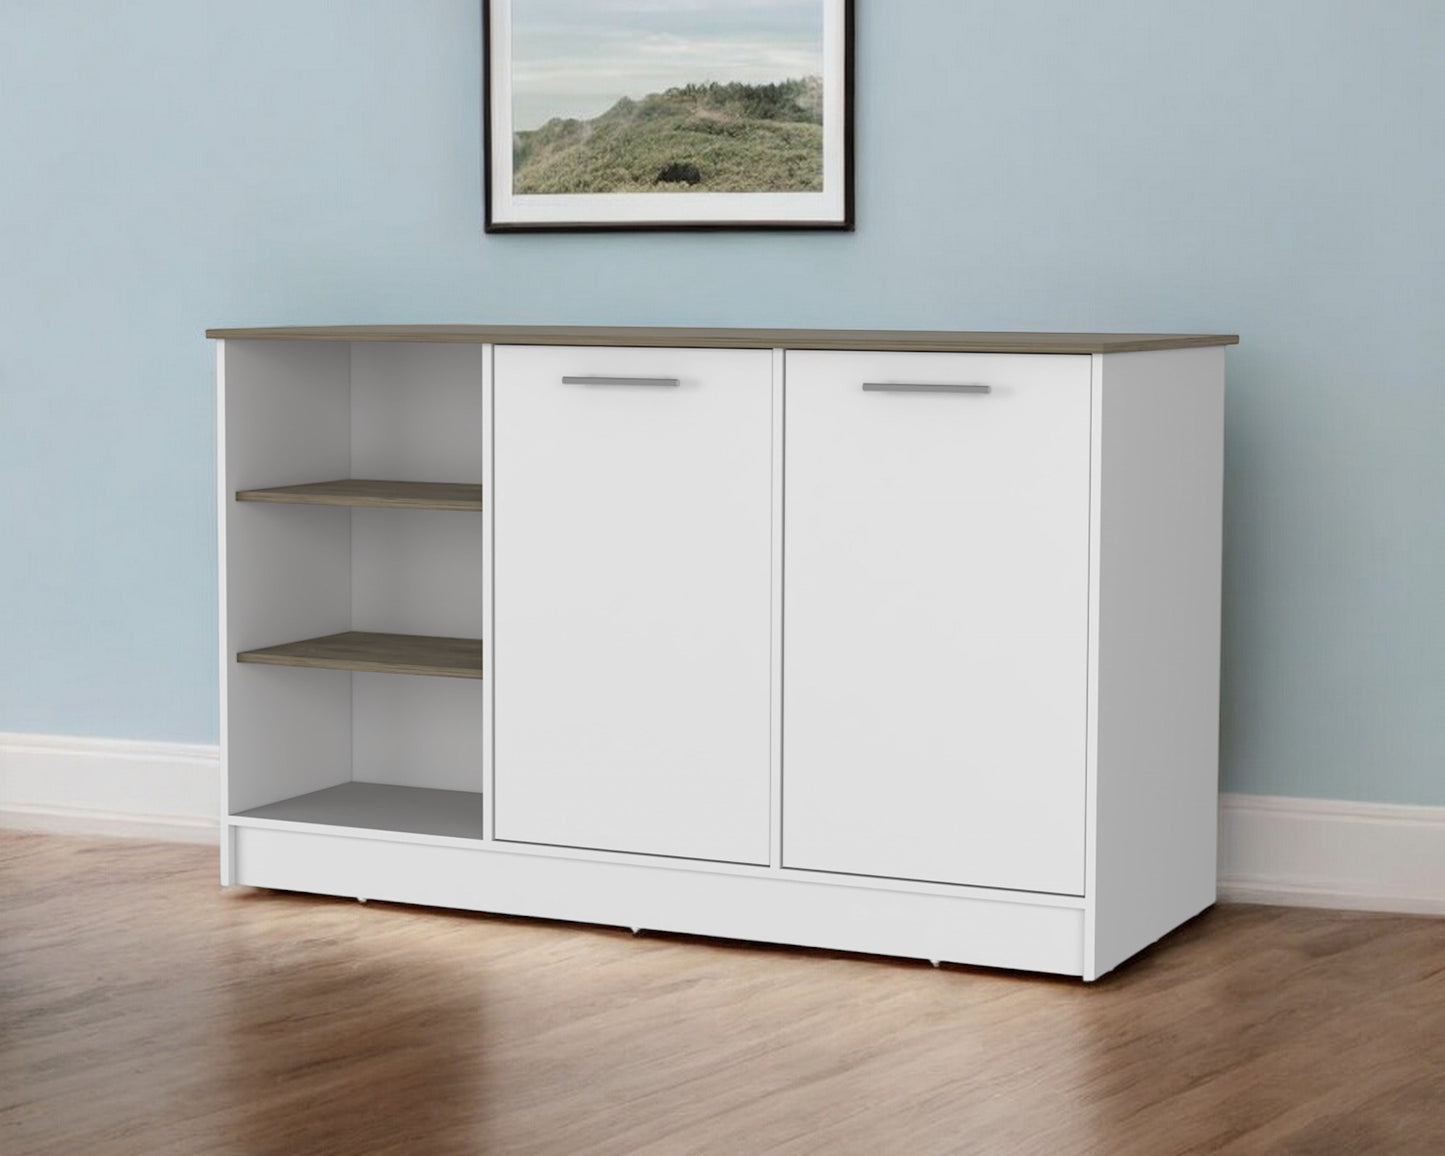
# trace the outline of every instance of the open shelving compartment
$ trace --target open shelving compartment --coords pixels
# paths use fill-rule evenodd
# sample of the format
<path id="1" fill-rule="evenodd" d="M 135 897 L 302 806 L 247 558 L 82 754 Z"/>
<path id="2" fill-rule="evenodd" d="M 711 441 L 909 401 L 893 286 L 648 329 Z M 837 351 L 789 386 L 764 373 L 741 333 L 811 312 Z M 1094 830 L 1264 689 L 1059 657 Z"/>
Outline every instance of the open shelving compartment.
<path id="1" fill-rule="evenodd" d="M 471 840 L 483 838 L 482 515 L 484 345 L 456 344 L 244 341 L 223 346 L 221 525 L 225 590 L 223 634 L 227 814 L 234 825 L 291 825 Z"/>

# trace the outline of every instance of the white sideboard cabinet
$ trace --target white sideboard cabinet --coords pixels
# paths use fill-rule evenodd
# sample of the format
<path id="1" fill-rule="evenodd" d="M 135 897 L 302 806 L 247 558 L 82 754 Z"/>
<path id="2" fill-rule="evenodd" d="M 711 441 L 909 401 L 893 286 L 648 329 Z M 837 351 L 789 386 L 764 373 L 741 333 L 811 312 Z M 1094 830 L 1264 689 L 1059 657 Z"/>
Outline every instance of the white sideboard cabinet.
<path id="1" fill-rule="evenodd" d="M 219 350 L 223 883 L 1099 977 L 1215 900 L 1222 432 L 1226 335 L 1072 334 L 404 326 L 210 330 Z"/>

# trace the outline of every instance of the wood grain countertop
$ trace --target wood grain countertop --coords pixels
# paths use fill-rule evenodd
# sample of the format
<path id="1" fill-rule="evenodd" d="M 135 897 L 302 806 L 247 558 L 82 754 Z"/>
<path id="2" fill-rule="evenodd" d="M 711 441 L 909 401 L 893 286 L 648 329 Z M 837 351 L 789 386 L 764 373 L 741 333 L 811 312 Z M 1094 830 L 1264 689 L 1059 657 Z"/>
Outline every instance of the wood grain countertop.
<path id="1" fill-rule="evenodd" d="M 307 340 L 326 341 L 486 343 L 513 345 L 651 347 L 1005 353 L 1091 354 L 1233 345 L 1240 339 L 1232 334 L 1078 333 L 642 327 L 469 325 L 368 325 L 354 326 L 219 328 L 207 330 L 206 337 L 229 340 Z"/>

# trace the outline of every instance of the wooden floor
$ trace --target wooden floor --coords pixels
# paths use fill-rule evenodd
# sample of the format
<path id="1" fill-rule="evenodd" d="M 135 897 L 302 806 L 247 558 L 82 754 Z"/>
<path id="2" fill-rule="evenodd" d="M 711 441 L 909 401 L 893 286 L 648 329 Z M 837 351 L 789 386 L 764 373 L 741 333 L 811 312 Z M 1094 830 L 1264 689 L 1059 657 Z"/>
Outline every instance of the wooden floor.
<path id="1" fill-rule="evenodd" d="M 673 937 L 217 887 L 213 851 L 200 847 L 0 832 L 0 1144 L 3 1154 L 343 1154 L 898 1154 L 1445 1153 L 1445 920 L 1237 906 L 1214 909 L 1099 984 Z"/>

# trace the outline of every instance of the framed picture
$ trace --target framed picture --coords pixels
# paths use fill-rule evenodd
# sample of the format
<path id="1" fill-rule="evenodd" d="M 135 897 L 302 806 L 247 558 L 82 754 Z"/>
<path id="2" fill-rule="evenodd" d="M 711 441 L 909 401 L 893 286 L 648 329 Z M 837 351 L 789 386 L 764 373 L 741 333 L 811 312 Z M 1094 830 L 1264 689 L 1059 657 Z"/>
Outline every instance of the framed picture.
<path id="1" fill-rule="evenodd" d="M 852 229 L 852 0 L 484 0 L 486 231 L 790 229 Z"/>

